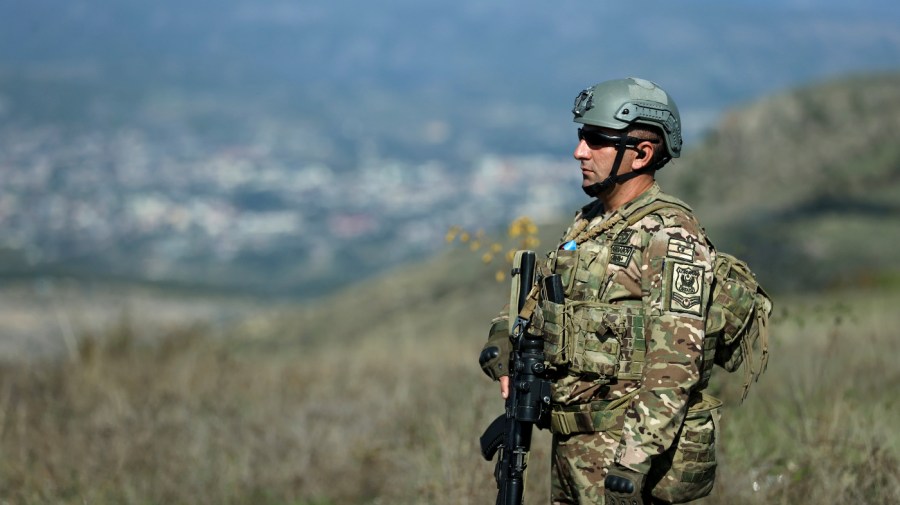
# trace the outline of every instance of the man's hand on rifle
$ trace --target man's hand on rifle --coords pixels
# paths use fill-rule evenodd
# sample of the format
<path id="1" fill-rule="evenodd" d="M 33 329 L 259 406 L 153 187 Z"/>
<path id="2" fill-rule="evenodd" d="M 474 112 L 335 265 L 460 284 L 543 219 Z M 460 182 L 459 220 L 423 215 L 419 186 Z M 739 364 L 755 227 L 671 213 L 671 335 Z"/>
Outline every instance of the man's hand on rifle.
<path id="1" fill-rule="evenodd" d="M 510 376 L 506 375 L 499 378 L 500 388 L 501 395 L 504 400 L 508 398 L 509 394 L 509 377 Z"/>

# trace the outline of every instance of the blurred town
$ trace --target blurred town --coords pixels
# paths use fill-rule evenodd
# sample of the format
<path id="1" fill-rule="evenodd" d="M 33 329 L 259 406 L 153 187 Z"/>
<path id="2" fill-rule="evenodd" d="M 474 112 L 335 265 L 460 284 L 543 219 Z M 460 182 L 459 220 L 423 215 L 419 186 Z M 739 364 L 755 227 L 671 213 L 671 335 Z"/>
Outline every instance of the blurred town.
<path id="1" fill-rule="evenodd" d="M 258 120 L 242 126 L 241 134 L 227 139 L 196 130 L 185 120 L 169 121 L 164 128 L 147 125 L 76 130 L 66 125 L 4 126 L 0 135 L 0 245 L 4 269 L 114 275 L 121 278 L 245 288 L 302 294 L 306 288 L 326 289 L 325 281 L 336 284 L 436 251 L 450 226 L 496 231 L 513 218 L 526 213 L 537 221 L 570 213 L 583 200 L 574 161 L 537 156 L 501 157 L 483 154 L 466 161 L 427 160 L 415 162 L 379 157 L 377 139 L 370 138 L 348 158 L 321 155 L 338 150 L 328 136 L 310 125 Z"/>

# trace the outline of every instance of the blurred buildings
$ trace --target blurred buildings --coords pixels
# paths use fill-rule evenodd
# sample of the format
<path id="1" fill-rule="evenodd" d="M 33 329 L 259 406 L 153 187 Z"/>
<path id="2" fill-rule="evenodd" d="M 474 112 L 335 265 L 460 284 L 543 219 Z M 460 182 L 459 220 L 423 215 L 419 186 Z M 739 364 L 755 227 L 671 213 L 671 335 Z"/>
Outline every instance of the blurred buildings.
<path id="1" fill-rule="evenodd" d="M 60 126 L 23 127 L 5 126 L 0 137 L 0 247 L 5 251 L 3 271 L 39 271 L 43 268 L 168 281 L 233 284 L 228 279 L 232 266 L 252 285 L 301 290 L 308 281 L 326 282 L 331 274 L 367 273 L 437 250 L 451 224 L 470 229 L 500 229 L 513 218 L 524 213 L 539 221 L 570 213 L 582 201 L 575 162 L 543 157 L 498 158 L 484 153 L 467 164 L 434 160 L 413 163 L 373 156 L 333 156 L 325 162 L 319 151 L 323 137 L 310 129 L 280 135 L 272 126 L 246 129 L 261 132 L 242 142 L 218 142 L 176 122 L 165 132 L 133 126 L 99 131 L 76 131 Z M 367 150 L 377 152 L 376 139 L 367 139 Z"/>

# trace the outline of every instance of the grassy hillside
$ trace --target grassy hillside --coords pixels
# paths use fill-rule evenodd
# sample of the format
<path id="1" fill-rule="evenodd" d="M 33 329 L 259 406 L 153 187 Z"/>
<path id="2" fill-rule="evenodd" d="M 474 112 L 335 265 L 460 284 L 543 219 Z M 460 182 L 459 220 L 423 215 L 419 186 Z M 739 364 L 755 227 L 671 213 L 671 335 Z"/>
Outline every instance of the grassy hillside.
<path id="1" fill-rule="evenodd" d="M 900 245 L 900 143 L 896 134 L 900 129 L 900 73 L 854 77 L 788 92 L 730 112 L 703 143 L 661 174 L 666 185 L 693 205 L 719 246 L 749 258 L 766 284 L 791 289 L 818 288 L 838 284 L 897 283 L 900 262 L 895 253 Z"/>
<path id="2" fill-rule="evenodd" d="M 75 360 L 55 363 L 9 364 L 0 367 L 0 493 L 9 503 L 98 504 L 190 503 L 195 504 L 484 504 L 493 500 L 492 466 L 478 454 L 477 439 L 484 427 L 503 409 L 495 386 L 478 371 L 476 359 L 497 294 L 448 284 L 409 287 L 392 283 L 410 308 L 389 302 L 384 310 L 377 308 L 394 293 L 391 288 L 372 298 L 366 286 L 312 312 L 260 314 L 225 340 L 213 340 L 203 328 L 174 329 L 155 346 L 136 341 L 127 326 L 105 336 L 83 340 Z M 779 299 L 769 370 L 738 408 L 740 377 L 717 375 L 715 387 L 728 406 L 722 422 L 719 482 L 708 503 L 746 504 L 846 502 L 889 505 L 900 495 L 900 442 L 894 421 L 900 414 L 900 364 L 894 359 L 900 348 L 893 329 L 900 325 L 900 291 L 850 292 Z M 536 438 L 526 503 L 547 503 L 549 436 L 542 431 Z"/>

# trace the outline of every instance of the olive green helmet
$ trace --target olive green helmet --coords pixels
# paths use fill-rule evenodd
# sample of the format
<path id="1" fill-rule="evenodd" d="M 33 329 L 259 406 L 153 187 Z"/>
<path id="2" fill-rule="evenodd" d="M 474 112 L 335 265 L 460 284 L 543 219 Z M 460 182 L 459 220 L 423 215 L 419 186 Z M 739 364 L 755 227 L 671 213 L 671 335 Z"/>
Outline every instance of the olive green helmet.
<path id="1" fill-rule="evenodd" d="M 683 141 L 679 111 L 672 97 L 656 84 L 646 79 L 632 78 L 605 81 L 583 90 L 577 97 L 572 111 L 575 122 L 618 130 L 622 130 L 637 124 L 647 125 L 659 129 L 663 135 L 669 156 L 676 158 L 680 156 Z"/>

